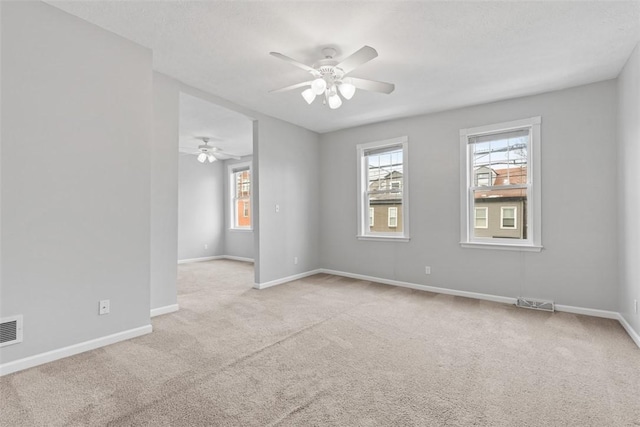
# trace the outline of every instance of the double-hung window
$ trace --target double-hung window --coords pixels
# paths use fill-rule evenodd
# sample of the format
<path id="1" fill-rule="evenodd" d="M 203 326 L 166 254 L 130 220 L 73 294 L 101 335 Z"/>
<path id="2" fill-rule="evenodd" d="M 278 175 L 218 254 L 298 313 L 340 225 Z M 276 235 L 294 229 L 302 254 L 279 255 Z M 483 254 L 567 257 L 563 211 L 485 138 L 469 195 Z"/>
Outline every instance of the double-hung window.
<path id="1" fill-rule="evenodd" d="M 407 159 L 408 137 L 400 137 L 399 138 L 357 145 L 358 171 L 358 238 L 363 239 L 392 239 L 404 241 L 409 240 L 408 201 L 408 176 Z"/>
<path id="2" fill-rule="evenodd" d="M 541 249 L 540 162 L 540 117 L 460 130 L 461 173 L 461 243 L 463 247 L 476 247 L 538 251 Z"/>
<path id="3" fill-rule="evenodd" d="M 233 164 L 228 167 L 229 171 L 230 216 L 230 229 L 250 230 L 252 226 L 251 215 L 251 162 Z"/>

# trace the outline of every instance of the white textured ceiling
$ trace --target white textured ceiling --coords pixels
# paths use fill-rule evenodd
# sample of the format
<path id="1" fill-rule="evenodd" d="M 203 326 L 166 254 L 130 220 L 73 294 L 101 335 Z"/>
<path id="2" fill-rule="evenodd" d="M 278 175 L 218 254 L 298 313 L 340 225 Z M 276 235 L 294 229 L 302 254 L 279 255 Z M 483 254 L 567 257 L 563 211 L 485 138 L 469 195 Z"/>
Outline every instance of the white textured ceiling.
<path id="1" fill-rule="evenodd" d="M 238 113 L 204 100 L 182 93 L 180 97 L 179 144 L 180 152 L 193 153 L 203 142 L 202 137 L 210 138 L 209 145 L 234 155 L 243 156 L 252 154 L 253 134 L 253 125 L 250 119 Z"/>
<path id="2" fill-rule="evenodd" d="M 191 2 L 185 1 L 101 1 L 71 2 L 49 1 L 53 5 L 152 49 L 155 69 L 196 87 L 246 107 L 299 125 L 319 133 L 394 118 L 555 90 L 616 77 L 640 37 L 640 1 L 546 2 L 420 2 L 386 1 L 369 2 L 341 1 L 262 2 L 228 1 Z M 306 72 L 269 55 L 269 51 L 276 51 L 308 64 L 320 59 L 320 48 L 328 46 L 336 48 L 341 58 L 365 45 L 373 46 L 380 56 L 355 70 L 352 76 L 396 83 L 396 91 L 389 95 L 359 91 L 339 109 L 331 110 L 317 101 L 308 107 L 300 95 L 301 90 L 269 95 L 268 90 L 307 80 Z"/>

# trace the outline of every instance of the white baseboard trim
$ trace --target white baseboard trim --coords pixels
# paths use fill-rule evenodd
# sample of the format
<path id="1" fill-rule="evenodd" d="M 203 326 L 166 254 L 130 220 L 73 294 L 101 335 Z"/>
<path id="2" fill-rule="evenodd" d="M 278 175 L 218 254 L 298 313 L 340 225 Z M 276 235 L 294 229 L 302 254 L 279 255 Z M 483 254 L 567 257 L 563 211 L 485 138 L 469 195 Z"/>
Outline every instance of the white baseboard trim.
<path id="1" fill-rule="evenodd" d="M 147 334 L 152 332 L 152 326 L 151 324 L 128 330 L 102 337 L 80 343 L 54 350 L 6 363 L 0 365 L 0 376 L 2 376 L 33 367 L 71 356 L 105 346 Z"/>
<path id="2" fill-rule="evenodd" d="M 385 284 L 438 293 L 471 298 L 509 304 L 516 304 L 517 298 L 506 297 L 472 292 L 455 290 L 446 288 L 435 287 L 369 276 L 326 269 L 319 269 L 317 272 Z M 610 319 L 618 320 L 634 342 L 640 349 L 640 336 L 631 326 L 621 314 L 617 312 L 604 310 L 555 304 L 556 311 Z"/>
<path id="3" fill-rule="evenodd" d="M 211 256 L 207 257 L 195 258 L 178 260 L 177 263 L 180 264 L 191 263 L 198 262 L 202 262 L 219 259 L 223 259 L 225 257 L 223 256 Z"/>
<path id="4" fill-rule="evenodd" d="M 622 314 L 618 313 L 618 317 L 617 319 L 638 347 L 640 348 L 640 334 L 633 329 L 632 327 L 627 321 Z"/>
<path id="5" fill-rule="evenodd" d="M 234 256 L 230 255 L 224 255 L 223 258 L 226 259 L 244 262 L 254 263 L 254 259 L 250 258 Z"/>
<path id="6" fill-rule="evenodd" d="M 254 284 L 253 288 L 258 289 L 263 289 L 282 284 L 293 281 L 313 275 L 323 272 L 319 269 L 316 269 L 298 274 L 275 280 L 269 282 L 259 283 Z"/>
<path id="7" fill-rule="evenodd" d="M 586 315 L 596 317 L 619 320 L 619 313 L 613 311 L 609 311 L 597 309 L 577 307 L 564 305 L 555 304 L 555 310 L 560 312 L 564 312 L 576 314 Z"/>
<path id="8" fill-rule="evenodd" d="M 516 304 L 516 298 L 505 297 L 501 296 L 464 291 L 418 284 L 363 275 L 327 269 L 320 269 L 321 273 L 329 274 L 367 281 L 420 290 L 443 294 L 458 296 L 503 303 L 512 304 Z"/>
<path id="9" fill-rule="evenodd" d="M 150 311 L 150 317 L 153 317 L 178 311 L 180 309 L 179 308 L 178 304 L 171 304 L 173 305 L 169 305 L 152 309 Z"/>

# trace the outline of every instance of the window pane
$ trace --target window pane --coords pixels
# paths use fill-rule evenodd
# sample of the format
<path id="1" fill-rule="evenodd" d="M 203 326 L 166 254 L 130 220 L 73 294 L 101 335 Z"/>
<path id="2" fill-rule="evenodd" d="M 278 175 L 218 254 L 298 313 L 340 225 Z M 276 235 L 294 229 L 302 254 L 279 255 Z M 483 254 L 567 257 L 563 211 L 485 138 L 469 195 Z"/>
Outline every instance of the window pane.
<path id="1" fill-rule="evenodd" d="M 475 214 L 473 232 L 474 237 L 487 238 L 527 239 L 527 190 L 523 188 L 516 189 L 492 190 L 475 190 L 473 199 L 474 207 L 473 211 Z M 486 210 L 486 215 L 482 212 Z"/>
<path id="2" fill-rule="evenodd" d="M 251 222 L 250 198 L 251 190 L 251 175 L 250 170 L 242 170 L 240 171 L 234 171 L 231 175 L 234 189 L 234 196 L 232 201 L 233 205 L 234 227 L 239 228 L 251 228 Z"/>
<path id="3" fill-rule="evenodd" d="M 372 218 L 369 229 L 370 231 L 381 232 L 403 232 L 402 217 L 402 201 L 401 194 L 388 192 L 390 193 L 370 194 L 368 200 L 369 214 Z"/>
<path id="4" fill-rule="evenodd" d="M 369 191 L 388 190 L 395 186 L 395 190 L 401 189 L 402 174 L 403 170 L 402 159 L 402 149 L 395 149 L 395 150 L 377 154 L 367 155 L 367 161 L 368 169 L 367 173 L 368 181 L 368 187 Z"/>
<path id="5" fill-rule="evenodd" d="M 474 186 L 523 184 L 527 182 L 527 148 L 529 135 L 523 131 L 484 136 L 479 139 L 471 138 L 470 145 L 474 175 Z"/>

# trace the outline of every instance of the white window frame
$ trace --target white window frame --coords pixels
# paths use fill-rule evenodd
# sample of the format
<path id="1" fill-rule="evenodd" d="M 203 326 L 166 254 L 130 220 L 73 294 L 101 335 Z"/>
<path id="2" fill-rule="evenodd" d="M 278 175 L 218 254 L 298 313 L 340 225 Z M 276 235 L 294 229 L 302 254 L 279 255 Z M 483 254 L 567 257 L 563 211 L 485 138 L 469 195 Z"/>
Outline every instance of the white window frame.
<path id="1" fill-rule="evenodd" d="M 488 215 L 488 207 L 474 207 L 474 228 L 479 229 L 488 229 L 489 220 Z M 484 219 L 486 220 L 485 226 L 478 226 L 477 223 L 477 211 L 482 209 L 485 213 Z"/>
<path id="2" fill-rule="evenodd" d="M 501 229 L 510 230 L 516 230 L 517 228 L 518 223 L 517 218 L 517 210 L 518 212 L 517 206 L 501 206 L 500 223 L 500 227 Z M 506 209 L 513 209 L 513 213 L 514 225 L 513 227 L 508 227 L 504 226 L 504 218 L 505 220 L 504 211 Z"/>
<path id="3" fill-rule="evenodd" d="M 475 248 L 529 251 L 538 252 L 542 250 L 541 215 L 541 168 L 540 164 L 541 152 L 541 116 L 460 130 L 460 183 L 461 187 L 460 196 L 461 213 L 460 217 L 461 237 L 460 245 L 465 248 Z M 474 215 L 472 215 L 474 205 L 473 182 L 473 166 L 470 151 L 469 137 L 487 135 L 519 129 L 529 129 L 529 143 L 527 151 L 527 180 L 526 184 L 527 198 L 527 239 L 517 239 L 481 237 L 476 237 L 473 232 L 474 228 Z"/>
<path id="4" fill-rule="evenodd" d="M 252 214 L 253 208 L 253 192 L 254 179 L 252 167 L 252 161 L 229 164 L 227 168 L 228 186 L 229 195 L 227 198 L 229 205 L 229 229 L 235 231 L 252 231 L 254 218 Z M 250 178 L 249 213 L 251 226 L 236 226 L 236 212 L 238 199 L 236 199 L 236 186 L 235 173 L 248 169 Z"/>
<path id="5" fill-rule="evenodd" d="M 408 155 L 408 136 L 401 136 L 396 138 L 360 144 L 356 145 L 357 159 L 357 189 L 358 193 L 357 202 L 358 222 L 357 238 L 361 240 L 396 241 L 407 242 L 410 240 L 409 217 L 409 178 Z M 368 218 L 369 218 L 368 191 L 368 180 L 366 162 L 366 152 L 375 149 L 393 148 L 391 147 L 402 147 L 403 172 L 401 188 L 402 194 L 402 232 L 388 232 L 374 231 L 370 230 Z"/>
<path id="6" fill-rule="evenodd" d="M 388 216 L 387 214 L 388 220 L 388 228 L 397 228 L 398 224 L 398 208 L 396 207 L 388 207 Z M 392 225 L 392 218 L 395 220 L 395 224 Z M 394 212 L 394 215 L 392 216 L 392 212 Z"/>

